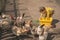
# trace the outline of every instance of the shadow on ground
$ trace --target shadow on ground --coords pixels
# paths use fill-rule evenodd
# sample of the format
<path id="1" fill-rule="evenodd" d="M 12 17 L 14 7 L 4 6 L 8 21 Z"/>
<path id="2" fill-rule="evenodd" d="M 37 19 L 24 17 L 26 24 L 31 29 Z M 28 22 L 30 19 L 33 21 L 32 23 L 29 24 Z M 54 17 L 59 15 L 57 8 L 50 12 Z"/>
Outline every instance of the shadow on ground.
<path id="1" fill-rule="evenodd" d="M 60 21 L 56 19 L 53 19 L 52 24 L 54 29 L 55 27 L 56 29 L 56 24 Z"/>

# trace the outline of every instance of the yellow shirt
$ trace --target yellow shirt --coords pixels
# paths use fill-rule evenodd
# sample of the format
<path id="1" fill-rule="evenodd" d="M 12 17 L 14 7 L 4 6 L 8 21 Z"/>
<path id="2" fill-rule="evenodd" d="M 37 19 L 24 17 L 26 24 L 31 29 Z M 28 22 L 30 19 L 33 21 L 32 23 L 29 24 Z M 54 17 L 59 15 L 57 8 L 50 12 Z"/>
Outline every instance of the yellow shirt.
<path id="1" fill-rule="evenodd" d="M 46 26 L 50 26 L 52 22 L 53 19 L 51 18 L 40 18 L 40 25 L 44 25 L 43 24 Z"/>
<path id="2" fill-rule="evenodd" d="M 52 14 L 53 9 L 49 7 L 45 7 L 47 12 L 47 17 L 51 16 L 49 15 Z"/>
<path id="3" fill-rule="evenodd" d="M 40 25 L 44 25 L 43 24 L 46 26 L 50 26 L 52 22 L 53 19 L 51 19 L 53 18 L 48 16 L 53 13 L 50 12 L 54 9 L 47 7 L 46 6 L 47 16 L 45 19 L 44 17 L 40 17 L 39 22 L 40 20 Z M 41 16 L 43 15 L 42 13 Z"/>

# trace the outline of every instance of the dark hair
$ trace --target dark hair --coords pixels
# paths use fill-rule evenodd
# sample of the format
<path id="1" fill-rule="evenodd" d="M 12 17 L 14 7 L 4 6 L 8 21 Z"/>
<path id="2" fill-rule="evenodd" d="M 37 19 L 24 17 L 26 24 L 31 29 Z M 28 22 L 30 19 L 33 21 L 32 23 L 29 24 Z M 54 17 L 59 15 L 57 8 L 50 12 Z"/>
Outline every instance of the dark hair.
<path id="1" fill-rule="evenodd" d="M 45 10 L 45 7 L 40 7 L 40 10 L 39 11 L 41 12 Z"/>
<path id="2" fill-rule="evenodd" d="M 44 24 L 39 27 L 42 28 L 43 28 Z"/>

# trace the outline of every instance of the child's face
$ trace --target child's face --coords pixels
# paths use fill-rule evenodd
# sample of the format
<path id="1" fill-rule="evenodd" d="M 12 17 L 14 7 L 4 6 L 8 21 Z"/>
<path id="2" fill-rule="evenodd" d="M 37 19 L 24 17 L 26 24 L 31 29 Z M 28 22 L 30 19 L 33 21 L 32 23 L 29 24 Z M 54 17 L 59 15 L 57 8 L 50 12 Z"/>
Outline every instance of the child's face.
<path id="1" fill-rule="evenodd" d="M 46 14 L 47 13 L 45 9 L 44 11 L 40 12 L 43 14 Z"/>

